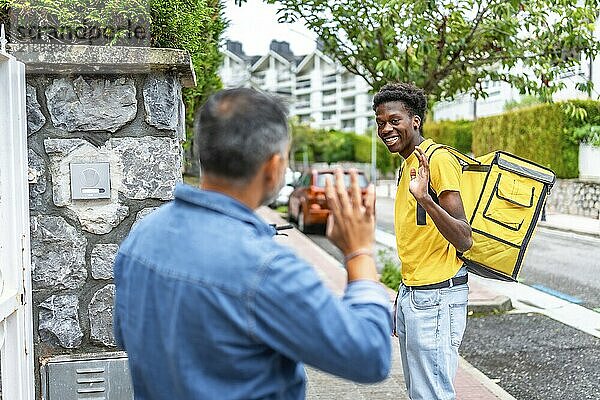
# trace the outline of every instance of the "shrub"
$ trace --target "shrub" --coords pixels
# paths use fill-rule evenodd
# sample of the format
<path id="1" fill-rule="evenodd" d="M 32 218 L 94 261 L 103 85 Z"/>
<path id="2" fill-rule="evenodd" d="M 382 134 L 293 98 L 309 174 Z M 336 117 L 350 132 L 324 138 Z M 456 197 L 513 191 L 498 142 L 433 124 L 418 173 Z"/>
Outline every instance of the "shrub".
<path id="1" fill-rule="evenodd" d="M 188 138 L 192 137 L 191 132 L 195 110 L 201 105 L 210 94 L 221 88 L 222 84 L 217 74 L 222 57 L 218 47 L 222 32 L 226 28 L 226 23 L 222 17 L 223 5 L 221 1 L 215 0 L 150 0 L 150 10 L 152 25 L 152 46 L 157 47 L 164 47 L 182 49 L 189 51 L 195 72 L 197 83 L 196 87 L 183 89 L 183 96 L 186 107 L 186 129 Z"/>
<path id="2" fill-rule="evenodd" d="M 448 145 L 453 147 L 464 153 L 471 153 L 473 121 L 459 120 L 457 121 L 451 121 L 429 122 L 424 125 L 424 137 L 433 139 L 437 143 Z"/>
<path id="3" fill-rule="evenodd" d="M 543 104 L 521 109 L 495 116 L 477 119 L 473 126 L 473 143 L 472 147 L 474 155 L 480 155 L 497 150 L 504 150 L 543 165 L 552 169 L 559 178 L 573 178 L 578 176 L 578 146 L 574 136 L 575 129 L 581 127 L 587 123 L 594 125 L 600 125 L 600 103 L 594 101 L 577 100 L 564 103 Z"/>
<path id="4" fill-rule="evenodd" d="M 366 135 L 358 135 L 354 133 L 312 128 L 306 125 L 299 124 L 296 120 L 291 120 L 292 139 L 291 152 L 290 156 L 293 160 L 302 161 L 306 155 L 309 163 L 321 162 L 332 163 L 344 161 L 366 163 L 371 163 L 371 137 Z M 377 157 L 377 168 L 383 175 L 392 172 L 399 166 L 400 157 L 391 154 L 379 140 L 376 145 Z"/>
<path id="5" fill-rule="evenodd" d="M 574 129 L 572 138 L 575 142 L 589 144 L 595 146 L 600 147 L 600 125 L 595 125 L 587 124 L 583 126 L 575 129 Z"/>
<path id="6" fill-rule="evenodd" d="M 384 250 L 380 250 L 378 253 L 378 261 L 383 263 L 383 267 L 380 278 L 380 281 L 388 287 L 394 290 L 398 290 L 402 277 L 400 268 L 397 261 L 394 260 L 388 251 Z"/>
<path id="7" fill-rule="evenodd" d="M 527 95 L 523 95 L 519 101 L 513 100 L 509 101 L 504 104 L 504 111 L 509 111 L 521 108 L 530 107 L 530 106 L 542 103 L 543 101 L 539 96 Z"/>
<path id="8" fill-rule="evenodd" d="M 379 140 L 377 140 L 376 147 L 376 166 L 382 175 L 387 175 L 395 171 L 401 164 L 401 158 L 399 155 L 390 153 L 385 145 Z M 371 136 L 361 135 L 355 135 L 355 147 L 354 152 L 356 162 L 371 162 L 371 146 L 372 140 Z"/>

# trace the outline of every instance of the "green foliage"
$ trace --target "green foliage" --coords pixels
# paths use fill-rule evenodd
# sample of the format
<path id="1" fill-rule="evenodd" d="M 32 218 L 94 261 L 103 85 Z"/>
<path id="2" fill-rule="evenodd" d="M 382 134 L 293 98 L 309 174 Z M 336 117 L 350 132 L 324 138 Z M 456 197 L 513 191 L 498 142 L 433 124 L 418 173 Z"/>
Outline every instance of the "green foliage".
<path id="1" fill-rule="evenodd" d="M 475 155 L 480 155 L 497 150 L 504 150 L 551 168 L 559 178 L 574 178 L 578 176 L 578 146 L 574 131 L 586 124 L 595 125 L 600 125 L 600 102 L 581 100 L 573 100 L 568 106 L 563 103 L 544 104 L 516 110 L 496 116 L 478 119 L 473 125 L 473 151 Z M 584 120 L 580 117 L 585 114 Z"/>
<path id="2" fill-rule="evenodd" d="M 377 139 L 376 148 L 376 167 L 384 176 L 391 173 L 399 168 L 401 164 L 401 158 L 399 155 L 390 153 L 386 146 L 381 141 Z M 354 153 L 355 161 L 364 163 L 371 162 L 371 146 L 372 140 L 371 136 L 361 135 L 357 135 L 355 138 L 355 142 Z"/>
<path id="3" fill-rule="evenodd" d="M 0 9 L 5 15 L 4 20 L 8 22 L 7 14 L 9 9 L 13 12 L 13 16 L 17 18 L 17 22 L 21 22 L 26 19 L 32 21 L 57 22 L 53 25 L 84 25 L 101 27 L 114 26 L 128 20 L 136 21 L 149 21 L 149 15 L 147 0 L 130 0 L 126 1 L 120 0 L 30 0 L 26 1 L 18 0 L 0 0 Z"/>
<path id="4" fill-rule="evenodd" d="M 297 161 L 302 161 L 306 155 L 308 163 L 323 162 L 332 163 L 344 161 L 367 163 L 371 163 L 371 146 L 372 140 L 370 136 L 332 130 L 316 129 L 299 123 L 295 120 L 291 121 L 292 141 L 290 158 Z M 383 174 L 387 174 L 399 167 L 399 156 L 391 154 L 381 142 L 377 141 L 376 167 Z"/>
<path id="5" fill-rule="evenodd" d="M 578 143 L 582 143 L 589 144 L 595 146 L 600 147 L 600 125 L 595 125 L 587 124 L 583 126 L 575 129 L 574 128 L 572 139 Z"/>
<path id="6" fill-rule="evenodd" d="M 542 99 L 536 96 L 528 95 L 524 95 L 519 101 L 513 100 L 506 102 L 504 106 L 504 111 L 509 111 L 521 108 L 529 107 L 543 102 Z"/>
<path id="7" fill-rule="evenodd" d="M 478 97 L 488 96 L 482 84 L 486 80 L 510 82 L 524 93 L 541 95 L 546 100 L 564 85 L 558 78 L 562 70 L 579 64 L 582 54 L 587 58 L 597 55 L 600 44 L 594 37 L 594 26 L 600 4 L 600 0 L 565 1 L 545 0 L 524 1 L 470 0 L 453 1 L 433 0 L 351 0 L 340 2 L 320 0 L 265 0 L 279 6 L 280 22 L 302 20 L 308 28 L 314 31 L 323 43 L 325 53 L 333 57 L 352 73 L 362 75 L 375 91 L 388 81 L 413 82 L 435 99 L 452 99 L 455 94 L 469 92 Z M 581 90 L 590 90 L 588 81 L 580 85 Z M 235 0 L 239 5 L 245 0 Z M 531 72 L 524 75 L 523 70 Z"/>
<path id="8" fill-rule="evenodd" d="M 471 153 L 472 137 L 472 131 L 473 121 L 460 120 L 458 121 L 427 122 L 424 126 L 424 137 L 433 139 L 437 143 L 445 144 L 453 147 L 466 154 Z"/>
<path id="9" fill-rule="evenodd" d="M 218 48 L 221 35 L 227 25 L 222 16 L 223 5 L 221 1 L 215 0 L 150 0 L 153 47 L 165 47 L 189 50 L 196 75 L 197 86 L 193 88 L 187 88 L 183 90 L 183 96 L 186 109 L 186 130 L 188 139 L 192 139 L 193 118 L 196 110 L 210 94 L 223 87 L 217 73 L 222 57 Z"/>
<path id="10" fill-rule="evenodd" d="M 380 281 L 388 287 L 397 291 L 402 279 L 401 270 L 398 263 L 394 258 L 389 252 L 381 249 L 378 253 L 378 261 L 383 264 L 383 268 L 381 274 Z"/>

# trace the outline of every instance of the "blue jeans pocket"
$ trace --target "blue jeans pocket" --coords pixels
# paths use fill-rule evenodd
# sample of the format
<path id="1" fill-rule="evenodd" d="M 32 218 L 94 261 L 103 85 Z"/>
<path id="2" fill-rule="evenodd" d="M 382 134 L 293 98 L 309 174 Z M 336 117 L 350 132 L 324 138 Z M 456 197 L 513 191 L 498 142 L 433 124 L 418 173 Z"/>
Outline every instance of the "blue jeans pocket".
<path id="1" fill-rule="evenodd" d="M 462 341 L 462 340 L 466 326 L 467 303 L 461 303 L 457 304 L 449 304 L 450 324 L 451 344 L 455 347 L 459 347 Z"/>
<path id="2" fill-rule="evenodd" d="M 431 290 L 410 290 L 410 299 L 412 304 L 415 309 L 424 310 L 433 308 L 438 307 L 441 303 L 441 293 L 439 289 L 435 289 Z"/>

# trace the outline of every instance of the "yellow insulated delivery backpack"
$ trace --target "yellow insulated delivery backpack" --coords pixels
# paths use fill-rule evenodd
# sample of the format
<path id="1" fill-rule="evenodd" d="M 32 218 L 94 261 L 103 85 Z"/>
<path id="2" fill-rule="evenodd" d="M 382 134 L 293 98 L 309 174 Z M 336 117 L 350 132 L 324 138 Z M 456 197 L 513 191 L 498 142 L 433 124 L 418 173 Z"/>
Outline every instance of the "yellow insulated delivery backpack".
<path id="1" fill-rule="evenodd" d="M 552 170 L 503 151 L 496 151 L 477 158 L 472 158 L 451 147 L 439 144 L 433 144 L 424 150 L 430 161 L 438 149 L 445 149 L 457 158 L 462 166 L 462 173 L 460 191 L 467 218 L 472 228 L 473 244 L 469 250 L 459 256 L 465 263 L 469 271 L 485 277 L 508 281 L 516 281 L 522 265 L 527 247 L 535 229 L 547 195 L 555 181 L 555 175 Z"/>

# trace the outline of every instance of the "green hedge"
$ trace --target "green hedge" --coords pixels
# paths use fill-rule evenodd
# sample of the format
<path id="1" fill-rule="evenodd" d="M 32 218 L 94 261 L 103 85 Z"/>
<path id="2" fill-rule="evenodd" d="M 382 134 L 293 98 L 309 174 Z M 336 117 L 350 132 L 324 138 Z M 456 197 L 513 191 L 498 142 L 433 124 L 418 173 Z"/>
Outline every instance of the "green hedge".
<path id="1" fill-rule="evenodd" d="M 309 163 L 322 162 L 332 163 L 344 161 L 367 163 L 371 163 L 371 137 L 366 135 L 358 135 L 354 133 L 333 130 L 317 129 L 292 121 L 291 125 L 292 137 L 291 158 L 297 161 L 303 161 L 306 154 Z M 400 157 L 390 153 L 382 143 L 378 140 L 376 149 L 377 153 L 377 168 L 383 175 L 392 173 L 400 164 Z"/>
<path id="2" fill-rule="evenodd" d="M 401 163 L 401 158 L 399 155 L 390 153 L 386 146 L 379 140 L 377 140 L 376 147 L 376 165 L 378 170 L 384 175 L 390 174 L 400 167 Z M 371 136 L 361 135 L 355 135 L 354 139 L 355 143 L 354 152 L 354 160 L 358 162 L 368 163 L 371 162 L 371 145 L 372 141 Z"/>
<path id="3" fill-rule="evenodd" d="M 424 126 L 424 137 L 433 139 L 437 143 L 448 145 L 453 147 L 464 153 L 471 153 L 473 121 L 460 120 L 458 121 L 427 122 Z"/>
<path id="4" fill-rule="evenodd" d="M 509 112 L 496 116 L 478 119 L 473 126 L 473 139 L 472 150 L 475 155 L 480 155 L 497 150 L 504 150 L 551 168 L 559 178 L 574 178 L 578 176 L 578 143 L 573 138 L 575 128 L 582 126 L 587 123 L 596 124 L 600 123 L 600 102 L 580 100 L 564 103 L 544 104 Z M 586 110 L 582 115 L 581 110 Z"/>

